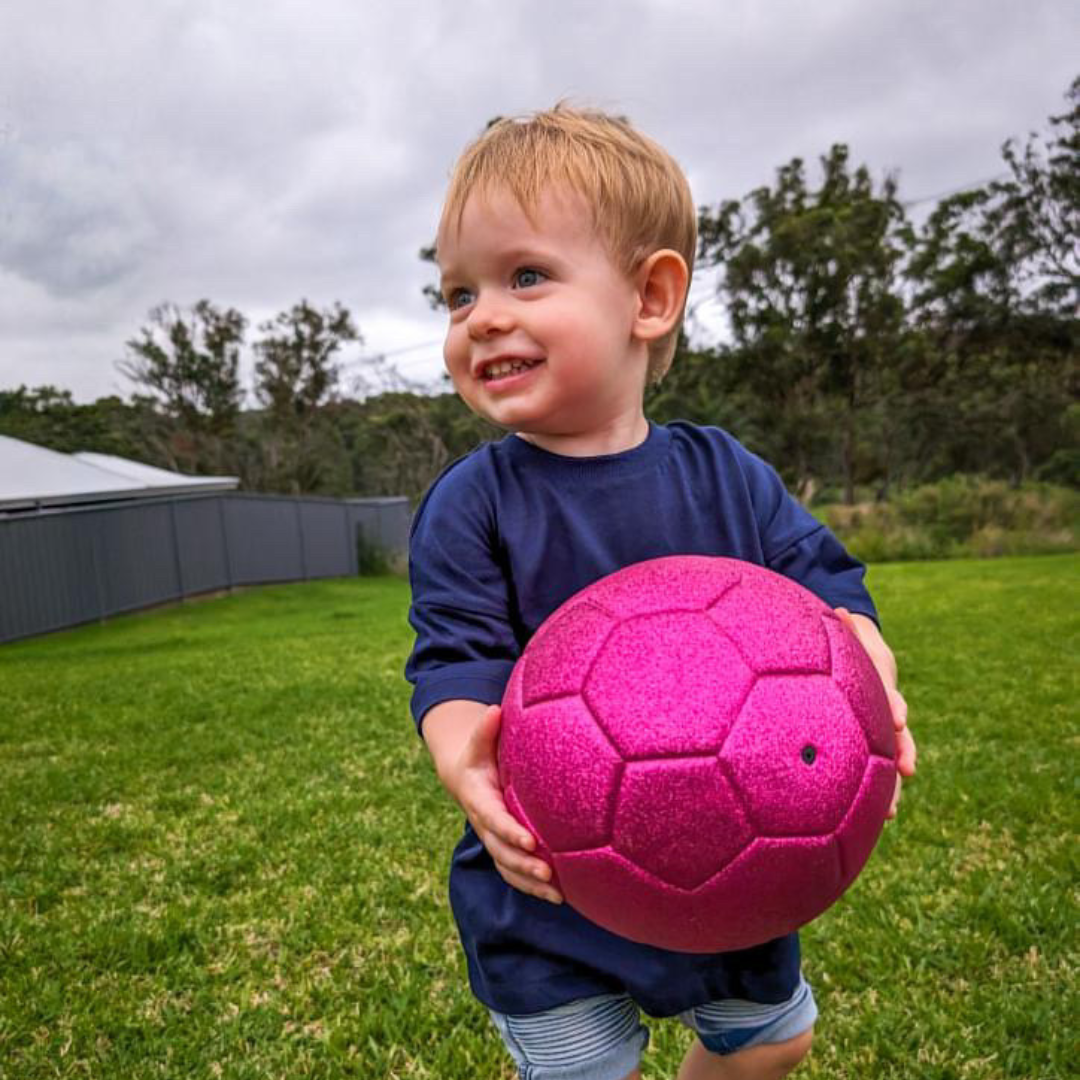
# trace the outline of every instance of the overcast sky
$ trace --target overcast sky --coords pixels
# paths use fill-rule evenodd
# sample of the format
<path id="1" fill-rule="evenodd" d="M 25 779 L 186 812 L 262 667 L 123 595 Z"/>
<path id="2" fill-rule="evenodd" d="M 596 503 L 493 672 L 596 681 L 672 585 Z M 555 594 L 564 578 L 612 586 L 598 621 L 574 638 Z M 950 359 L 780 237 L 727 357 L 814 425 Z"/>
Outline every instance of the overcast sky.
<path id="1" fill-rule="evenodd" d="M 743 195 L 795 155 L 812 160 L 841 140 L 877 177 L 898 170 L 902 199 L 914 200 L 987 179 L 1001 172 L 1000 145 L 1063 111 L 1065 89 L 1079 69 L 1080 5 L 1072 0 L 555 0 L 525 4 L 507 0 L 249 0 L 3 0 L 0 4 L 0 389 L 47 383 L 70 389 L 80 402 L 133 389 L 114 366 L 152 306 L 167 300 L 186 306 L 203 297 L 241 310 L 255 325 L 303 297 L 320 306 L 339 301 L 351 308 L 365 341 L 345 356 L 347 384 L 363 354 L 384 353 L 407 377 L 431 383 L 440 376 L 442 317 L 428 310 L 420 289 L 435 276 L 416 254 L 432 237 L 447 174 L 458 151 L 493 116 L 547 107 L 562 96 L 622 112 L 670 149 L 686 170 L 699 205 Z M 704 306 L 698 335 L 715 334 L 722 314 Z"/>

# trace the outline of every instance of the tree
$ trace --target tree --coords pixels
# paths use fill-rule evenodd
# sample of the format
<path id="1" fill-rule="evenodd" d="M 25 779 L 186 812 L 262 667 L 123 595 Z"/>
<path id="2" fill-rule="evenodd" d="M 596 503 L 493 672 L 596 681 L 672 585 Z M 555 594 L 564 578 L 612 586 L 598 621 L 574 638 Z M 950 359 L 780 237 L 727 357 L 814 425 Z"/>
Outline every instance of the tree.
<path id="1" fill-rule="evenodd" d="M 432 310 L 441 311 L 447 307 L 439 286 L 433 283 L 428 283 L 423 286 L 422 292 Z M 419 258 L 423 261 L 435 265 L 437 261 L 436 245 L 433 243 L 428 246 L 422 247 L 419 252 Z"/>
<path id="2" fill-rule="evenodd" d="M 41 386 L 31 389 L 21 386 L 12 391 L 0 391 L 0 433 L 64 453 L 92 451 L 126 457 L 157 465 L 167 464 L 152 454 L 144 442 L 145 416 L 153 407 L 147 398 L 136 398 L 128 404 L 115 396 L 100 398 L 89 404 L 77 404 L 69 391 L 50 386 Z"/>
<path id="3" fill-rule="evenodd" d="M 986 210 L 986 225 L 999 240 L 1002 254 L 1015 267 L 1023 285 L 1022 307 L 1029 311 L 1075 318 L 1080 302 L 1080 76 L 1074 79 L 1065 97 L 1071 106 L 1069 112 L 1049 119 L 1054 136 L 1044 150 L 1040 136 L 1031 135 L 1021 155 L 1013 140 L 1007 141 L 1001 150 L 1012 177 L 991 184 L 992 201 Z"/>
<path id="4" fill-rule="evenodd" d="M 956 468 L 1001 474 L 1004 470 L 1020 483 L 1053 458 L 1056 479 L 1069 479 L 1061 446 L 1071 438 L 1068 411 L 1080 388 L 1077 305 L 1080 300 L 1080 77 L 1067 92 L 1072 110 L 1049 120 L 1054 133 L 1047 143 L 1032 134 L 1022 152 L 1011 139 L 1001 148 L 1008 176 L 941 201 L 918 233 L 908 229 L 909 262 L 905 271 L 913 286 L 912 318 L 924 343 L 927 369 L 936 369 L 933 396 L 948 403 L 952 463 Z M 1076 483 L 1074 449 L 1072 481 Z"/>
<path id="5" fill-rule="evenodd" d="M 349 312 L 339 302 L 322 312 L 304 300 L 259 327 L 263 335 L 255 344 L 255 396 L 266 408 L 263 446 L 265 453 L 263 484 L 271 489 L 295 493 L 324 491 L 332 474 L 343 458 L 344 449 L 332 426 L 327 423 L 323 409 L 335 399 L 341 372 L 332 360 L 345 343 L 362 340 Z"/>
<path id="6" fill-rule="evenodd" d="M 1052 128 L 1063 129 L 1044 147 L 1041 136 L 1031 135 L 1022 153 L 1011 139 L 1002 146 L 1002 154 L 1010 176 L 951 196 L 939 203 L 918 235 L 908 229 L 907 241 L 912 253 L 906 275 L 915 283 L 914 307 L 921 322 L 935 321 L 966 337 L 997 329 L 1018 314 L 1075 319 L 1080 294 L 1080 76 L 1067 93 L 1072 106 L 1069 113 L 1049 119 Z"/>
<path id="7" fill-rule="evenodd" d="M 352 461 L 352 490 L 363 495 L 406 495 L 416 502 L 443 468 L 484 441 L 501 437 L 504 433 L 470 411 L 456 394 L 446 393 L 427 396 L 404 392 L 390 391 L 356 402 L 344 402 L 335 408 L 335 421 L 341 430 Z"/>
<path id="8" fill-rule="evenodd" d="M 896 179 L 888 177 L 877 193 L 865 166 L 850 172 L 847 147 L 837 144 L 820 160 L 824 176 L 817 190 L 809 190 L 801 158 L 779 168 L 775 188 L 759 187 L 743 200 L 729 200 L 699 214 L 700 257 L 704 265 L 723 268 L 718 290 L 727 303 L 737 347 L 728 355 L 734 374 L 755 403 L 771 445 L 760 448 L 788 466 L 788 479 L 803 488 L 828 467 L 824 457 L 840 431 L 840 464 L 846 499 L 852 501 L 858 471 L 880 469 L 880 455 L 888 446 L 888 412 L 877 405 L 892 392 L 889 364 L 902 331 L 904 307 L 899 288 L 903 210 L 896 197 Z"/>
<path id="9" fill-rule="evenodd" d="M 149 313 L 150 325 L 140 329 L 139 336 L 127 342 L 129 357 L 116 366 L 135 383 L 147 390 L 159 409 L 148 438 L 170 467 L 200 472 L 218 472 L 230 465 L 229 449 L 243 397 L 239 379 L 239 357 L 247 321 L 236 309 L 220 310 L 205 299 L 198 301 L 186 315 L 175 304 L 163 303 Z"/>

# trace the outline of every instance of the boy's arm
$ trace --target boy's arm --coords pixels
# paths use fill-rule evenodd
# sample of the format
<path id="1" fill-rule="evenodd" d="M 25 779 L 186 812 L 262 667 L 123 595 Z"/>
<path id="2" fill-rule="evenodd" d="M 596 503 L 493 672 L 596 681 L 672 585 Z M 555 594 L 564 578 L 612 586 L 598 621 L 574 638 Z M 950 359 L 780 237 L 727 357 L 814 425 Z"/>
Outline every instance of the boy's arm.
<path id="1" fill-rule="evenodd" d="M 561 902 L 562 896 L 550 885 L 551 869 L 545 862 L 528 854 L 535 849 L 535 840 L 506 809 L 498 774 L 497 749 L 501 707 L 465 700 L 449 700 L 432 707 L 422 720 L 424 737 L 440 780 L 465 813 L 505 881 L 519 890 L 555 903 Z"/>
<path id="2" fill-rule="evenodd" d="M 404 673 L 414 687 L 410 706 L 418 731 L 430 750 L 439 779 L 462 808 L 502 877 L 512 886 L 530 894 L 557 902 L 562 899 L 550 884 L 551 868 L 532 854 L 536 841 L 507 811 L 498 777 L 497 746 L 501 710 L 497 707 L 521 649 L 511 617 L 511 587 L 498 552 L 497 516 L 481 459 L 466 460 L 443 474 L 432 486 L 417 511 L 410 534 L 410 581 L 413 593 L 408 618 L 417 636 Z"/>
<path id="3" fill-rule="evenodd" d="M 896 732 L 897 768 L 898 773 L 894 797 L 888 813 L 889 818 L 895 818 L 900 797 L 902 778 L 915 775 L 917 754 L 915 742 L 907 725 L 907 705 L 897 686 L 898 671 L 894 654 L 885 641 L 873 620 L 864 615 L 852 613 L 842 607 L 836 609 L 836 613 L 865 649 L 880 677 L 888 699 Z"/>

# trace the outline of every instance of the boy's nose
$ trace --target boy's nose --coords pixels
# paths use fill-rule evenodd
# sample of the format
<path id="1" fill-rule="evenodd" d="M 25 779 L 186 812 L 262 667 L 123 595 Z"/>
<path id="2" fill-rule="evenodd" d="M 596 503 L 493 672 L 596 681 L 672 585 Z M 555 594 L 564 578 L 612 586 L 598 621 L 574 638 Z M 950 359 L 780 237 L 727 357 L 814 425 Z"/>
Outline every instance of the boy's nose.
<path id="1" fill-rule="evenodd" d="M 497 333 L 504 333 L 512 328 L 512 318 L 505 303 L 500 302 L 498 298 L 481 294 L 476 300 L 467 320 L 470 336 L 477 338 L 485 338 Z"/>

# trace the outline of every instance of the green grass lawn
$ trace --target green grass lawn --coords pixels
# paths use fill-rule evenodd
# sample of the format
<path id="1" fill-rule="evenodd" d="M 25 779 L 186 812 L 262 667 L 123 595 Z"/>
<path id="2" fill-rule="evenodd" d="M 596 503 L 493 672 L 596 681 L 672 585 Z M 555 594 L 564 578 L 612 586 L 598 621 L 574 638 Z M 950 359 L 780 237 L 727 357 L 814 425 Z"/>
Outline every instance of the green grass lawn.
<path id="1" fill-rule="evenodd" d="M 60 1077 L 336 1077 L 486 1080 L 514 1075 L 483 1010 L 470 997 L 445 894 L 446 863 L 461 824 L 413 732 L 401 667 L 411 642 L 405 582 L 390 576 L 269 588 L 130 617 L 0 649 L 0 1078 L 15 1080 Z M 898 654 L 920 752 L 920 773 L 864 874 L 844 899 L 804 934 L 805 963 L 822 1011 L 814 1054 L 800 1075 L 824 1078 L 1042 1078 L 1074 1076 L 1077 1059 L 1077 672 L 1080 557 L 885 565 L 870 572 L 888 637 Z M 667 1021 L 655 1024 L 644 1075 L 670 1077 L 690 1034 Z"/>

